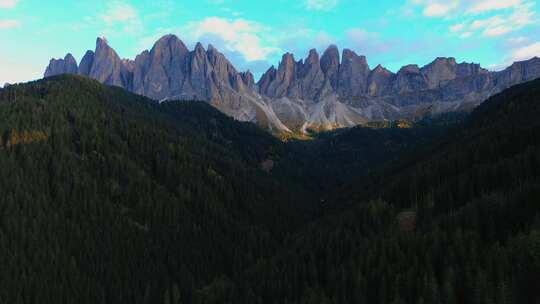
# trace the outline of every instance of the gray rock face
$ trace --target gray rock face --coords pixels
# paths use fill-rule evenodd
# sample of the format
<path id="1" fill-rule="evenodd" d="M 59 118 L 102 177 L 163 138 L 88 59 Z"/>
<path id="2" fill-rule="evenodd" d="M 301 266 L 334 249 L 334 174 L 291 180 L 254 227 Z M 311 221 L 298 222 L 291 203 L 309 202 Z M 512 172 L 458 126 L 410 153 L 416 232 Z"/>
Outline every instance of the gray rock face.
<path id="1" fill-rule="evenodd" d="M 337 90 L 340 96 L 350 96 L 352 97 L 365 95 L 368 89 L 368 79 L 371 72 L 365 56 L 358 56 L 353 50 L 345 49 L 342 56 L 342 62 L 339 67 L 338 84 Z"/>
<path id="2" fill-rule="evenodd" d="M 210 44 L 207 50 L 200 43 L 191 51 L 175 35 L 167 35 L 158 40 L 150 51 L 144 51 L 133 60 L 121 59 L 104 38 L 97 38 L 95 51 L 87 51 L 78 67 L 74 58 L 69 53 L 65 58 L 51 61 L 45 73 L 45 77 L 67 73 L 76 73 L 96 79 L 105 84 L 117 86 L 159 101 L 176 99 L 185 100 L 205 100 L 227 114 L 239 120 L 255 122 L 275 132 L 304 131 L 308 128 L 322 130 L 353 126 L 374 120 L 410 118 L 422 113 L 431 112 L 435 113 L 471 109 L 489 97 L 510 86 L 540 77 L 540 58 L 515 63 L 504 71 L 490 72 L 482 68 L 477 64 L 459 63 L 453 58 L 438 58 L 426 66 L 406 65 L 395 74 L 380 65 L 371 70 L 365 57 L 345 48 L 341 57 L 338 48 L 332 45 L 320 57 L 316 50 L 311 50 L 305 60 L 296 61 L 293 54 L 285 53 L 276 70 L 273 66 L 256 82 L 251 72 L 238 72 L 225 56 Z"/>
<path id="3" fill-rule="evenodd" d="M 109 46 L 107 41 L 103 38 L 98 38 L 96 42 L 96 49 L 94 55 L 93 62 L 88 76 L 105 84 L 110 85 L 127 88 L 128 86 L 128 82 L 127 69 L 124 63 L 113 49 Z"/>
<path id="4" fill-rule="evenodd" d="M 540 74 L 540 58 L 535 57 L 531 59 L 526 61 L 516 62 L 506 69 L 500 72 L 494 73 L 494 81 L 496 86 L 500 89 L 504 89 L 522 82 L 532 80 L 538 78 Z"/>
<path id="5" fill-rule="evenodd" d="M 321 92 L 325 82 L 325 76 L 323 72 L 321 67 L 319 55 L 315 49 L 311 49 L 309 53 L 308 57 L 298 70 L 297 77 L 297 85 L 299 89 L 301 98 L 310 100 L 315 99 L 317 95 Z"/>
<path id="6" fill-rule="evenodd" d="M 185 78 L 185 73 L 184 69 L 185 61 L 189 51 L 182 41 L 173 35 L 167 35 L 158 40 L 149 53 L 147 50 L 135 58 L 133 73 L 133 84 L 132 91 L 150 97 L 154 99 L 161 100 L 171 96 L 180 95 L 182 92 L 182 88 Z"/>
<path id="7" fill-rule="evenodd" d="M 334 45 L 330 45 L 327 49 L 323 54 L 321 61 L 321 67 L 325 75 L 329 80 L 332 88 L 336 88 L 337 86 L 338 75 L 340 63 L 340 57 L 338 48 Z"/>
<path id="8" fill-rule="evenodd" d="M 401 68 L 398 72 L 393 82 L 392 90 L 396 94 L 400 94 L 419 91 L 425 90 L 429 88 L 429 81 L 425 74 L 423 74 L 417 65 L 408 65 Z"/>
<path id="9" fill-rule="evenodd" d="M 297 65 L 292 54 L 287 53 L 283 56 L 276 75 L 276 81 L 270 84 L 270 86 L 266 95 L 270 97 L 282 97 L 290 95 L 293 97 L 298 97 L 298 92 L 294 86 L 294 83 L 296 79 L 296 71 Z"/>
<path id="10" fill-rule="evenodd" d="M 422 68 L 422 74 L 425 75 L 428 85 L 429 89 L 433 89 L 438 88 L 440 84 L 446 81 L 455 79 L 457 76 L 457 64 L 454 58 L 437 58 L 436 60 Z"/>
<path id="11" fill-rule="evenodd" d="M 368 77 L 367 86 L 367 96 L 379 96 L 388 94 L 390 91 L 391 85 L 395 75 L 391 72 L 385 68 L 380 65 L 378 65 L 375 69 L 371 71 Z"/>
<path id="12" fill-rule="evenodd" d="M 44 74 L 44 77 L 47 77 L 62 74 L 77 74 L 78 67 L 76 61 L 72 55 L 68 53 L 64 59 L 51 59 L 51 60 Z"/>
<path id="13" fill-rule="evenodd" d="M 78 68 L 78 74 L 87 76 L 90 75 L 90 71 L 92 67 L 94 60 L 94 52 L 89 50 L 86 53 L 82 59 Z"/>

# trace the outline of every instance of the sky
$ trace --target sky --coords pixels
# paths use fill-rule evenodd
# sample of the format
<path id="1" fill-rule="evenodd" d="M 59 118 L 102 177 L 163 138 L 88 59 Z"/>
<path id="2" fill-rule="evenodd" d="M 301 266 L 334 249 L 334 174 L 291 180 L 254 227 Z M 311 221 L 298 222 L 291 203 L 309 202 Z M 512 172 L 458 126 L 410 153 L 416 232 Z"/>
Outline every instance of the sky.
<path id="1" fill-rule="evenodd" d="M 0 85 L 40 79 L 50 59 L 62 57 L 69 52 L 79 61 L 88 49 L 94 49 L 96 37 L 105 37 L 122 58 L 133 58 L 142 51 L 151 48 L 155 41 L 165 34 L 175 34 L 191 48 L 199 41 L 206 45 L 211 43 L 227 56 L 239 70 L 250 70 L 258 77 L 272 65 L 277 65 L 283 53 L 290 52 L 298 59 L 306 57 L 310 49 L 315 48 L 322 53 L 331 43 L 341 48 L 349 48 L 361 55 L 366 55 L 372 68 L 380 64 L 394 71 L 407 64 L 425 65 L 438 57 L 454 57 L 459 61 L 474 62 L 493 70 L 498 70 L 516 61 L 540 56 L 540 4 L 535 0 L 296 0 L 175 0 L 0 0 Z"/>

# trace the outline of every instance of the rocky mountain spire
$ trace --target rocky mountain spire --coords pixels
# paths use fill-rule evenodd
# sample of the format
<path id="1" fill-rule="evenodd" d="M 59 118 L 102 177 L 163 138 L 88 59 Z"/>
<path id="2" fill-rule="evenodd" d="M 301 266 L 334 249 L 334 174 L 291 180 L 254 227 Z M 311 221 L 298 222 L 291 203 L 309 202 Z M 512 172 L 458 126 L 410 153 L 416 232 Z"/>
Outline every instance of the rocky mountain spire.
<path id="1" fill-rule="evenodd" d="M 89 76 L 94 61 L 94 57 L 95 53 L 92 51 L 88 50 L 83 57 L 80 63 L 78 70 L 78 74 L 86 76 Z"/>
<path id="2" fill-rule="evenodd" d="M 430 89 L 437 88 L 442 82 L 454 79 L 457 77 L 457 64 L 455 58 L 445 58 L 439 57 L 429 64 L 425 66 L 421 69 L 422 74 L 424 74 L 426 78 Z"/>
<path id="3" fill-rule="evenodd" d="M 275 67 L 271 66 L 262 76 L 257 84 L 259 88 L 259 93 L 261 94 L 268 95 L 268 89 L 270 85 L 273 81 L 275 81 L 277 75 L 277 71 Z"/>
<path id="4" fill-rule="evenodd" d="M 189 51 L 183 42 L 174 35 L 166 35 L 158 40 L 154 45 L 150 52 L 146 51 L 137 56 L 134 66 L 133 87 L 134 91 L 140 94 L 152 97 L 153 98 L 159 100 L 172 96 L 180 94 L 185 77 L 184 66 L 186 57 L 189 53 Z"/>
<path id="5" fill-rule="evenodd" d="M 268 87 L 266 89 L 263 93 L 270 97 L 281 97 L 288 96 L 291 88 L 296 78 L 296 63 L 293 54 L 287 53 L 282 56 L 282 59 L 275 74 L 273 81 L 269 83 Z"/>
<path id="6" fill-rule="evenodd" d="M 206 50 L 199 42 L 191 52 L 180 39 L 173 35 L 166 35 L 157 41 L 151 50 L 142 52 L 133 60 L 126 59 L 122 60 L 103 38 L 97 38 L 95 51 L 87 51 L 78 66 L 74 58 L 69 54 L 62 59 L 52 59 L 45 72 L 45 76 L 69 73 L 76 73 L 96 79 L 103 83 L 118 86 L 160 101 L 171 99 L 207 101 L 225 113 L 241 120 L 256 122 L 264 127 L 278 132 L 310 128 L 321 129 L 347 127 L 373 120 L 408 118 L 413 113 L 439 112 L 470 109 L 492 95 L 508 87 L 540 76 L 540 59 L 536 58 L 526 61 L 515 63 L 504 71 L 488 72 L 477 64 L 459 63 L 453 58 L 441 57 L 421 68 L 416 65 L 406 65 L 395 74 L 379 65 L 371 71 L 365 57 L 357 55 L 353 50 L 344 49 L 341 58 L 336 46 L 330 45 L 320 58 L 316 49 L 310 50 L 307 59 L 296 61 L 292 53 L 284 54 L 277 69 L 272 65 L 256 84 L 252 72 L 239 72 L 220 51 L 210 44 Z"/>
<path id="7" fill-rule="evenodd" d="M 391 72 L 379 64 L 375 69 L 371 71 L 368 77 L 367 86 L 367 94 L 370 96 L 382 96 L 387 94 L 390 90 L 392 81 L 395 75 Z"/>
<path id="8" fill-rule="evenodd" d="M 428 80 L 426 76 L 422 74 L 420 68 L 414 64 L 403 66 L 400 70 L 399 70 L 393 83 L 393 89 L 395 93 L 405 93 L 424 90 L 428 88 L 429 86 Z"/>
<path id="9" fill-rule="evenodd" d="M 347 96 L 361 96 L 367 92 L 368 81 L 370 70 L 365 56 L 359 56 L 354 51 L 347 49 L 343 49 L 342 62 L 339 69 L 338 82 L 337 88 L 340 95 Z"/>
<path id="10" fill-rule="evenodd" d="M 321 68 L 325 75 L 329 80 L 333 89 L 337 88 L 338 75 L 340 62 L 340 57 L 338 48 L 334 45 L 330 45 L 323 54 L 321 58 Z"/>
<path id="11" fill-rule="evenodd" d="M 125 66 L 118 55 L 108 44 L 107 40 L 104 38 L 98 38 L 96 41 L 96 49 L 94 53 L 94 57 L 92 66 L 90 70 L 89 76 L 103 83 L 110 85 L 122 87 L 126 87 L 127 83 Z"/>
<path id="12" fill-rule="evenodd" d="M 54 76 L 60 74 L 77 74 L 78 66 L 77 68 L 77 63 L 74 57 L 69 53 L 62 59 L 51 59 L 49 65 L 44 73 L 44 77 Z"/>
<path id="13" fill-rule="evenodd" d="M 315 49 L 311 49 L 309 53 L 308 57 L 302 66 L 302 68 L 297 74 L 297 79 L 301 97 L 307 99 L 313 100 L 317 95 L 322 88 L 324 84 L 325 80 L 325 76 L 321 68 L 319 55 Z"/>

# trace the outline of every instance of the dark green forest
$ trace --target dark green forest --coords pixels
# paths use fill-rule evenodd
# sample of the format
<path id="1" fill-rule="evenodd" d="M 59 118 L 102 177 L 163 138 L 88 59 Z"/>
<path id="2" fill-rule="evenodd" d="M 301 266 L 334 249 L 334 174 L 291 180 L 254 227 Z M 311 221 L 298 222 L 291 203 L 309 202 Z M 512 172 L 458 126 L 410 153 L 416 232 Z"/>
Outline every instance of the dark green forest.
<path id="1" fill-rule="evenodd" d="M 0 303 L 171 303 L 379 303 L 383 304 L 420 303 L 540 303 L 540 80 L 518 85 L 490 98 L 469 115 L 453 114 L 406 123 L 380 123 L 319 135 L 314 140 L 283 142 L 252 124 L 235 121 L 203 102 L 157 102 L 82 77 L 62 75 L 26 84 L 8 86 L 0 91 Z"/>

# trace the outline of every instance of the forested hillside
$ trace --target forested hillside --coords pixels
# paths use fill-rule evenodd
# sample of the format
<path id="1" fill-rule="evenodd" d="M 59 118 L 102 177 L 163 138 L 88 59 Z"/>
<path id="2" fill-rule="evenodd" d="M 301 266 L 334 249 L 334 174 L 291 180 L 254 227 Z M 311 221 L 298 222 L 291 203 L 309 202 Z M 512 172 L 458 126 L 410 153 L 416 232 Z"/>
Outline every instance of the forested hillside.
<path id="1" fill-rule="evenodd" d="M 291 236 L 282 250 L 274 257 L 262 260 L 235 280 L 217 282 L 209 288 L 207 303 L 540 303 L 540 183 L 540 79 L 510 89 L 488 100 L 458 127 L 425 147 L 418 147 L 417 152 L 386 165 L 368 180 L 361 178 L 364 184 L 353 183 L 337 189 L 330 204 L 345 204 Z"/>
<path id="2" fill-rule="evenodd" d="M 450 116 L 428 119 L 409 125 L 387 123 L 321 135 L 315 141 L 283 143 L 250 123 L 241 123 L 227 117 L 203 102 L 169 102 L 161 104 L 78 76 L 59 76 L 27 84 L 10 86 L 0 91 L 0 288 L 0 303 L 412 303 L 540 303 L 540 140 L 540 80 L 514 87 L 490 99 L 466 118 Z"/>
<path id="3" fill-rule="evenodd" d="M 259 167 L 265 159 L 278 159 L 283 152 L 283 145 L 270 135 L 251 124 L 236 122 L 204 103 L 172 103 L 160 105 L 149 100 L 81 77 L 60 76 L 35 83 L 10 87 L 0 92 L 0 228 L 0 303 L 161 303 L 165 294 L 170 294 L 187 303 L 192 302 L 193 292 L 216 277 L 237 273 L 275 250 L 283 237 L 305 212 L 293 209 L 302 207 L 297 202 L 309 199 L 310 195 L 272 178 Z"/>

